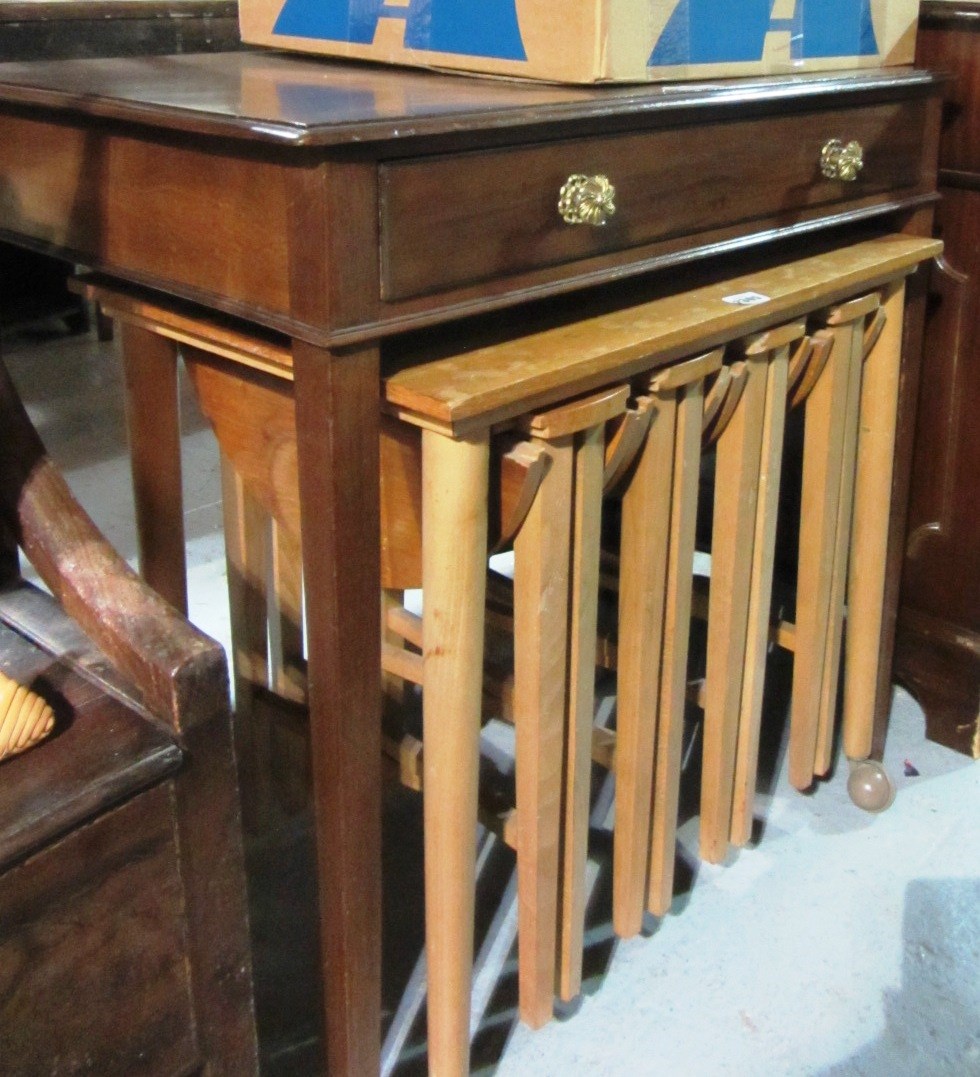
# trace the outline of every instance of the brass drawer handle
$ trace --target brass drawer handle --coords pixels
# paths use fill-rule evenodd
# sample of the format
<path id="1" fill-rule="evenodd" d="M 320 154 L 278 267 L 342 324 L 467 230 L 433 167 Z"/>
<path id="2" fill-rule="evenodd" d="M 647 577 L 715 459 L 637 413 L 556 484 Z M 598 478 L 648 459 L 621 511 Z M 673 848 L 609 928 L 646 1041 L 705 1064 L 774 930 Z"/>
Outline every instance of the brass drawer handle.
<path id="1" fill-rule="evenodd" d="M 838 139 L 831 139 L 822 148 L 820 159 L 821 172 L 828 178 L 849 182 L 855 181 L 863 166 L 863 149 L 860 143 L 852 140 L 845 145 Z"/>
<path id="2" fill-rule="evenodd" d="M 558 211 L 564 221 L 570 224 L 587 224 L 598 227 L 604 225 L 609 217 L 615 214 L 615 188 L 604 175 L 587 176 L 582 174 L 571 175 L 561 188 L 558 203 Z"/>

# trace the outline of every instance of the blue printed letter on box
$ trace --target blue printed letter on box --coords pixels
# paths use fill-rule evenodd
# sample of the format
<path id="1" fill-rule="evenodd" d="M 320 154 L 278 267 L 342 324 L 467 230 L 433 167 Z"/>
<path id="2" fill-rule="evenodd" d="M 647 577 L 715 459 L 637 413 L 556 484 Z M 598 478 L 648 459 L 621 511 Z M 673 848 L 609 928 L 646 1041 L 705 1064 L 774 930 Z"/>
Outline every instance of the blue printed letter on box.
<path id="1" fill-rule="evenodd" d="M 516 0 L 482 0 L 477 5 L 470 0 L 413 0 L 408 7 L 389 6 L 384 0 L 286 0 L 273 29 L 274 34 L 347 42 L 366 45 L 373 42 L 380 18 L 403 19 L 406 23 L 404 39 L 406 48 L 510 60 L 525 60 L 526 56 L 517 19 Z"/>
<path id="2" fill-rule="evenodd" d="M 791 50 L 794 58 L 816 58 L 865 55 L 876 55 L 879 50 L 875 35 L 869 0 L 822 0 L 818 4 L 811 0 L 797 0 Z"/>
<path id="3" fill-rule="evenodd" d="M 679 0 L 648 61 L 650 67 L 756 62 L 763 58 L 766 35 L 774 31 L 791 31 L 790 53 L 793 58 L 828 58 L 878 54 L 870 8 L 870 0 L 797 0 L 793 18 L 772 20 L 773 0 Z"/>

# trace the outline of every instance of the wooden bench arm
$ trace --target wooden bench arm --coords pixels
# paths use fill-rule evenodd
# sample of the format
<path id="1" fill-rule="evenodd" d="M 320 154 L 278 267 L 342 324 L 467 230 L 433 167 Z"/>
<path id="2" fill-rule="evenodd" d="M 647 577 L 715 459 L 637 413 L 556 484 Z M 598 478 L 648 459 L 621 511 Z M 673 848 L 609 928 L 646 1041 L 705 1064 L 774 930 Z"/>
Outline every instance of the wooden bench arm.
<path id="1" fill-rule="evenodd" d="M 70 491 L 61 473 L 48 455 L 25 410 L 5 367 L 0 363 L 0 514 L 40 576 L 67 612 L 118 669 L 133 681 L 148 710 L 183 733 L 186 715 L 196 724 L 227 708 L 227 666 L 223 648 L 198 630 L 146 585 L 111 546 Z"/>

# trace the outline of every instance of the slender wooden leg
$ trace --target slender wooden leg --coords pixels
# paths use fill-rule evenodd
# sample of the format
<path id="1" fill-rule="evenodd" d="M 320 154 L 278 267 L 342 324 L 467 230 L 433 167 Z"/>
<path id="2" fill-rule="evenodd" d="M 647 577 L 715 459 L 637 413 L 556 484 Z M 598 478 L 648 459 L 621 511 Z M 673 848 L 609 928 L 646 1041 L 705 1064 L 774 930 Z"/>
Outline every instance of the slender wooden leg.
<path id="1" fill-rule="evenodd" d="M 844 752 L 849 758 L 862 759 L 871 755 L 883 614 L 892 477 L 895 443 L 905 291 L 903 282 L 890 287 L 884 306 L 887 321 L 881 335 L 865 362 L 861 394 L 860 427 L 849 584 L 844 695 Z"/>
<path id="2" fill-rule="evenodd" d="M 515 542 L 515 713 L 517 725 L 517 787 L 520 989 L 521 1016 L 535 1028 L 551 1018 L 556 987 L 567 999 L 578 993 L 581 977 L 595 673 L 602 492 L 604 480 L 606 423 L 624 414 L 630 387 L 621 384 L 528 418 L 527 425 L 534 439 L 532 444 L 548 461 Z"/>
<path id="3" fill-rule="evenodd" d="M 864 317 L 880 308 L 877 292 L 848 301 L 828 311 L 825 319 L 834 343 L 826 364 L 807 402 L 805 428 L 792 713 L 789 752 L 791 781 L 799 790 L 809 787 L 815 775 L 829 770 L 840 655 L 840 627 L 843 621 L 857 437 Z"/>
<path id="4" fill-rule="evenodd" d="M 700 855 L 705 861 L 718 863 L 728 851 L 738 728 L 749 617 L 754 542 L 758 512 L 759 480 L 767 385 L 765 360 L 754 356 L 746 360 L 746 384 L 738 405 L 718 441 L 714 498 L 704 714 L 704 740 L 701 791 Z"/>
<path id="5" fill-rule="evenodd" d="M 310 782 L 305 645 L 306 634 L 303 623 L 303 557 L 298 535 L 274 516 L 271 521 L 268 558 L 269 596 L 267 613 L 270 693 L 262 696 L 260 702 L 264 704 L 257 716 L 266 723 L 269 741 L 269 784 L 271 789 L 270 807 L 290 817 L 305 809 L 310 802 Z M 275 823 L 275 816 L 270 812 L 269 823 Z M 292 481 L 295 487 L 296 476 L 293 468 Z"/>
<path id="6" fill-rule="evenodd" d="M 470 1000 L 473 946 L 477 805 L 486 582 L 489 445 L 485 438 L 475 441 L 454 440 L 428 430 L 423 432 L 423 666 L 424 818 L 429 1071 L 437 1077 L 461 1077 L 468 1072 Z"/>
<path id="7" fill-rule="evenodd" d="M 562 823 L 563 838 L 559 916 L 560 920 L 560 949 L 558 987 L 561 998 L 568 1001 L 580 993 L 584 942 L 586 862 L 587 858 L 591 775 L 591 751 L 594 709 L 602 497 L 604 476 L 604 430 L 600 425 L 583 433 L 575 458 L 571 599 L 568 674 L 568 716 L 566 725 L 564 805 Z"/>
<path id="8" fill-rule="evenodd" d="M 235 686 L 234 731 L 239 769 L 243 820 L 248 831 L 258 833 L 270 822 L 272 805 L 270 735 L 268 710 L 254 705 L 256 689 L 267 687 L 269 678 L 267 634 L 268 623 L 267 576 L 271 519 L 252 496 L 228 460 L 221 455 L 222 497 L 231 633 L 231 669 Z"/>
<path id="9" fill-rule="evenodd" d="M 623 498 L 620 575 L 617 693 L 616 819 L 614 832 L 613 923 L 617 935 L 626 938 L 637 934 L 641 927 L 646 892 L 654 757 L 661 671 L 665 589 L 667 571 L 676 401 L 671 396 L 659 402 L 634 472 Z"/>
<path id="10" fill-rule="evenodd" d="M 376 347 L 339 354 L 298 341 L 293 345 L 299 475 L 301 496 L 303 568 L 307 602 L 311 755 L 328 1071 L 351 1077 L 378 1073 L 380 1065 L 381 879 L 381 826 L 380 629 L 378 611 L 380 588 L 379 480 L 379 361 Z"/>
<path id="11" fill-rule="evenodd" d="M 814 768 L 815 776 L 825 776 L 832 766 L 833 740 L 837 704 L 849 550 L 850 546 L 853 494 L 857 445 L 862 356 L 861 323 L 853 323 L 835 332 L 839 339 L 838 347 L 849 356 L 847 404 L 843 424 L 837 435 L 842 443 L 842 465 L 828 613 L 827 633 L 824 656 Z"/>
<path id="12" fill-rule="evenodd" d="M 187 581 L 180 452 L 180 423 L 177 384 L 177 344 L 141 326 L 123 323 L 121 337 L 126 406 L 141 572 L 151 586 L 181 612 L 187 613 Z"/>
<path id="13" fill-rule="evenodd" d="M 563 727 L 566 711 L 569 569 L 574 453 L 572 437 L 566 437 L 551 443 L 551 463 L 515 541 L 515 684 L 514 693 L 518 835 L 518 930 L 520 1011 L 523 1020 L 535 1029 L 552 1018 L 555 985 Z"/>
<path id="14" fill-rule="evenodd" d="M 761 461 L 755 530 L 752 548 L 752 579 L 750 592 L 744 673 L 738 731 L 732 812 L 731 842 L 737 846 L 744 846 L 751 837 L 758 761 L 764 679 L 769 641 L 772 582 L 788 384 L 789 348 L 785 347 L 773 352 L 767 367 L 766 403 L 763 424 Z"/>
<path id="15" fill-rule="evenodd" d="M 796 620 L 789 757 L 790 780 L 797 789 L 804 790 L 813 784 L 825 644 L 827 636 L 842 458 L 841 434 L 847 403 L 848 379 L 848 356 L 836 341 L 823 370 L 806 403 L 796 611 Z"/>
<path id="16" fill-rule="evenodd" d="M 662 666 L 656 739 L 647 899 L 647 910 L 660 917 L 669 910 L 673 896 L 675 854 L 691 615 L 691 605 L 703 411 L 703 381 L 696 380 L 678 392 L 675 440 L 671 469 L 673 473 L 669 531 L 669 546 L 662 639 Z"/>
<path id="17" fill-rule="evenodd" d="M 274 691 L 289 698 L 298 698 L 302 693 L 302 679 L 300 675 L 304 657 L 304 641 L 302 599 L 302 557 L 299 537 L 292 534 L 291 530 L 272 520 L 271 565 L 273 608 L 270 619 L 270 684 Z"/>
<path id="18" fill-rule="evenodd" d="M 905 562 L 913 442 L 915 438 L 917 399 L 922 370 L 922 346 L 931 281 L 936 279 L 934 274 L 921 270 L 905 279 L 905 297 L 899 378 L 899 392 L 892 471 L 892 486 L 890 500 L 890 522 L 887 546 L 884 592 L 882 602 L 882 626 L 878 654 L 878 678 L 871 757 L 882 760 L 892 705 L 897 616 L 899 611 L 900 586 Z M 915 227 L 921 235 L 930 234 L 931 228 L 926 220 L 915 219 Z M 927 713 L 928 736 L 933 736 L 933 722 Z M 909 603 L 903 602 L 903 611 L 912 612 Z M 980 752 L 980 739 L 974 748 Z"/>
<path id="19" fill-rule="evenodd" d="M 400 649 L 404 649 L 405 638 L 388 626 L 388 612 L 404 609 L 404 591 L 386 588 L 382 590 L 381 603 L 381 630 L 383 644 Z M 383 674 L 383 688 L 385 699 L 397 706 L 404 705 L 406 683 L 403 678 L 387 672 Z"/>

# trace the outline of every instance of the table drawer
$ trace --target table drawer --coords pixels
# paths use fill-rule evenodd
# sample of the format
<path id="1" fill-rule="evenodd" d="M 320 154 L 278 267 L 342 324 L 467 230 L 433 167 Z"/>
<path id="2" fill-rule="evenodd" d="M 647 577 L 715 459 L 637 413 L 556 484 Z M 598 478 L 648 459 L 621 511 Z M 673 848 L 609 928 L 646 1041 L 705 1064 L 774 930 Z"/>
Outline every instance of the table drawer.
<path id="1" fill-rule="evenodd" d="M 927 102 L 907 101 L 844 109 L 812 111 L 480 152 L 389 162 L 380 167 L 381 287 L 383 300 L 394 301 L 652 245 L 678 237 L 693 237 L 752 222 L 773 228 L 832 213 L 920 183 Z M 615 213 L 601 226 L 566 223 L 558 213 L 559 190 L 572 174 L 605 175 L 615 189 Z M 833 138 L 859 141 L 864 151 L 864 167 L 853 182 L 825 178 L 820 169 L 821 149 Z"/>

